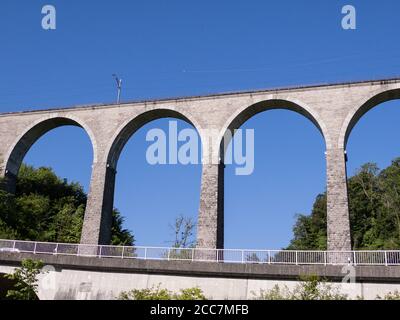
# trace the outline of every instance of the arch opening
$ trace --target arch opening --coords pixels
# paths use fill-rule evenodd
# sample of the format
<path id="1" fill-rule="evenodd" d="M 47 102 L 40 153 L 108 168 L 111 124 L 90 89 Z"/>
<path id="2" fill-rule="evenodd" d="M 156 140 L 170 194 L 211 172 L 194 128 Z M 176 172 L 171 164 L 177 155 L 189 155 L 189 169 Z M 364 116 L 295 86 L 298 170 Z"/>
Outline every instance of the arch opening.
<path id="1" fill-rule="evenodd" d="M 113 198 L 113 203 L 122 213 L 125 220 L 124 224 L 126 228 L 132 231 L 135 237 L 135 245 L 151 246 L 174 246 L 173 226 L 177 217 L 182 216 L 196 223 L 199 206 L 200 192 L 201 163 L 195 164 L 181 164 L 179 158 L 177 163 L 170 164 L 170 139 L 172 139 L 171 126 L 176 126 L 178 136 L 185 129 L 190 129 L 197 133 L 198 153 L 197 160 L 201 159 L 201 139 L 193 122 L 180 113 L 173 110 L 163 109 L 147 111 L 125 124 L 115 139 L 109 153 L 107 165 L 115 169 L 115 190 L 108 196 Z M 159 141 L 146 139 L 149 133 L 155 129 L 165 133 L 166 143 L 166 164 L 158 164 L 150 163 L 147 158 L 147 152 L 152 144 Z M 180 147 L 188 141 L 175 141 L 179 152 Z M 193 227 L 191 241 L 195 241 L 197 231 Z"/>
<path id="2" fill-rule="evenodd" d="M 243 129 L 242 135 L 245 129 L 253 129 L 255 137 L 254 148 L 254 172 L 248 176 L 235 176 L 234 165 L 226 165 L 224 174 L 225 184 L 225 246 L 231 248 L 280 249 L 289 245 L 293 227 L 296 221 L 293 217 L 299 213 L 309 215 L 313 207 L 313 202 L 316 196 L 324 191 L 326 186 L 326 174 L 324 125 L 309 112 L 298 104 L 282 100 L 260 102 L 245 109 L 227 126 L 227 130 Z M 221 141 L 221 152 L 225 152 L 223 145 L 224 141 Z M 238 237 L 236 235 L 246 233 L 247 237 Z M 316 133 L 316 128 L 322 135 Z M 229 144 L 234 143 L 234 138 Z"/>
<path id="3" fill-rule="evenodd" d="M 170 118 L 182 120 L 186 122 L 195 127 L 191 120 L 190 120 L 185 116 L 181 113 L 171 109 L 157 109 L 145 112 L 136 117 L 135 119 L 131 120 L 124 124 L 122 128 L 118 131 L 118 135 L 113 139 L 112 145 L 108 153 L 107 160 L 107 164 L 112 168 L 116 169 L 119 157 L 126 144 L 136 131 L 140 129 L 147 124 L 153 121 L 161 119 Z"/>
<path id="4" fill-rule="evenodd" d="M 94 138 L 89 129 L 79 123 L 77 120 L 65 117 L 55 117 L 40 121 L 35 124 L 20 136 L 16 142 L 12 147 L 12 149 L 7 158 L 5 168 L 6 188 L 8 192 L 15 193 L 16 181 L 20 167 L 26 155 L 31 148 L 38 140 L 49 132 L 57 128 L 65 126 L 72 126 L 82 128 L 90 138 L 93 155 L 93 157 L 96 157 L 95 143 Z"/>
<path id="5" fill-rule="evenodd" d="M 381 104 L 391 101 L 400 99 L 400 89 L 390 90 L 384 91 L 374 96 L 366 101 L 363 105 L 359 106 L 354 110 L 351 111 L 344 124 L 341 133 L 339 143 L 339 147 L 346 149 L 349 138 L 353 129 L 362 117 L 371 110 Z"/>
<path id="6" fill-rule="evenodd" d="M 361 249 L 374 250 L 388 250 L 400 248 L 400 207 L 397 205 L 400 201 L 397 190 L 400 189 L 400 132 L 398 128 L 398 119 L 400 119 L 400 89 L 383 92 L 373 97 L 352 112 L 351 120 L 347 122 L 341 141 L 346 148 L 348 159 L 347 164 L 349 207 L 352 247 L 357 250 Z"/>
<path id="7" fill-rule="evenodd" d="M 68 118 L 53 118 L 37 122 L 19 137 L 10 153 L 6 168 L 8 168 L 7 191 L 13 195 L 1 193 L 2 201 L 0 237 L 4 239 L 12 239 L 36 241 L 78 243 L 80 238 L 86 205 L 94 153 L 93 139 L 78 121 Z"/>
<path id="8" fill-rule="evenodd" d="M 305 117 L 312 122 L 322 135 L 326 145 L 330 145 L 330 139 L 328 135 L 322 120 L 307 107 L 302 105 L 302 103 L 279 99 L 272 99 L 259 102 L 247 107 L 242 110 L 231 119 L 229 120 L 227 125 L 225 125 L 224 131 L 230 131 L 233 133 L 235 129 L 239 128 L 248 120 L 260 113 L 270 110 L 287 110 L 295 112 Z M 221 137 L 221 149 L 224 142 Z M 225 145 L 230 142 L 228 140 Z"/>

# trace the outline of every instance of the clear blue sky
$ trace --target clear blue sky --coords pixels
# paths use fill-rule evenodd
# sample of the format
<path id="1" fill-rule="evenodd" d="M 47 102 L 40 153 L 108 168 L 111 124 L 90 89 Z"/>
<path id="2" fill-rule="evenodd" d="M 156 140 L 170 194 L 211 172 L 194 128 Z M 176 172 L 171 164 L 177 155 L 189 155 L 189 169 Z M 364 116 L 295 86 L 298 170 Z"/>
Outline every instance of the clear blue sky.
<path id="1" fill-rule="evenodd" d="M 123 101 L 159 97 L 180 96 L 301 84 L 309 84 L 400 76 L 399 32 L 400 28 L 400 2 L 396 0 L 370 1 L 297 1 L 293 0 L 271 1 L 194 1 L 190 0 L 150 1 L 53 1 L 2 0 L 0 4 L 0 112 L 27 110 L 115 101 L 115 86 L 111 73 L 118 73 L 124 80 Z M 276 110 L 258 114 L 242 127 L 255 129 L 256 162 L 254 175 L 246 177 L 234 176 L 232 167 L 226 168 L 225 217 L 226 248 L 281 248 L 289 243 L 295 213 L 309 213 L 315 196 L 325 190 L 325 164 L 323 140 L 316 128 L 305 118 L 293 112 Z M 172 236 L 168 226 L 178 214 L 196 217 L 198 212 L 201 166 L 150 166 L 145 163 L 146 131 L 154 127 L 166 128 L 167 120 L 159 120 L 144 127 L 128 142 L 119 161 L 114 205 L 126 216 L 126 227 L 133 231 L 139 245 L 167 245 Z M 362 118 L 350 137 L 348 148 L 349 159 L 348 170 L 349 176 L 364 162 L 373 161 L 384 167 L 395 157 L 400 155 L 399 129 L 400 103 L 395 101 L 374 109 Z M 80 128 L 63 127 L 48 133 L 32 147 L 25 161 L 36 166 L 52 166 L 61 177 L 80 182 L 88 190 L 92 155 L 89 139 Z M 57 31 L 44 31 L 41 27 L 41 7 L 50 3 L 57 8 Z M 346 31 L 341 28 L 341 7 L 350 3 L 357 8 L 357 31 Z M 180 121 L 179 125 L 182 129 L 188 125 Z"/>

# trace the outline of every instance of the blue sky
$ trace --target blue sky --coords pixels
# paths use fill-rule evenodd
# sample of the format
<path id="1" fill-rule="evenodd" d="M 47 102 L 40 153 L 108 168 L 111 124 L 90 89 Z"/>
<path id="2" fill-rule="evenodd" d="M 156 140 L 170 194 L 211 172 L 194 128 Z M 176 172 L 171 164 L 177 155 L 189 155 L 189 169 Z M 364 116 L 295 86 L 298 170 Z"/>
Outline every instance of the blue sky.
<path id="1" fill-rule="evenodd" d="M 303 84 L 325 83 L 400 76 L 400 43 L 398 39 L 400 2 L 396 1 L 293 1 L 193 1 L 189 0 L 151 1 L 40 1 L 2 0 L 0 7 L 0 112 L 28 110 L 83 104 L 114 102 L 116 93 L 111 74 L 118 73 L 124 80 L 123 101 L 161 97 L 182 96 Z M 228 248 L 281 248 L 289 243 L 295 213 L 309 213 L 316 195 L 325 190 L 325 170 L 324 143 L 317 129 L 308 120 L 293 112 L 276 110 L 256 115 L 242 127 L 255 129 L 255 173 L 247 177 L 235 176 L 231 167 L 226 168 L 225 201 L 225 241 Z M 201 166 L 148 166 L 145 160 L 146 131 L 154 127 L 167 128 L 167 120 L 159 120 L 146 125 L 134 135 L 125 148 L 119 162 L 114 205 L 126 216 L 126 227 L 133 231 L 139 245 L 167 245 L 172 236 L 169 226 L 178 214 L 195 217 L 198 212 Z M 350 137 L 348 148 L 348 172 L 350 176 L 364 162 L 373 161 L 384 167 L 400 153 L 397 120 L 400 116 L 400 102 L 394 101 L 373 109 L 361 119 Z M 33 146 L 24 161 L 38 166 L 52 166 L 59 176 L 80 182 L 88 190 L 92 155 L 89 139 L 80 128 L 64 127 L 49 132 Z M 45 32 L 41 27 L 41 7 L 50 3 L 57 8 L 57 30 Z M 357 8 L 357 30 L 346 31 L 341 28 L 341 7 L 350 3 Z M 189 126 L 179 121 L 179 128 Z"/>

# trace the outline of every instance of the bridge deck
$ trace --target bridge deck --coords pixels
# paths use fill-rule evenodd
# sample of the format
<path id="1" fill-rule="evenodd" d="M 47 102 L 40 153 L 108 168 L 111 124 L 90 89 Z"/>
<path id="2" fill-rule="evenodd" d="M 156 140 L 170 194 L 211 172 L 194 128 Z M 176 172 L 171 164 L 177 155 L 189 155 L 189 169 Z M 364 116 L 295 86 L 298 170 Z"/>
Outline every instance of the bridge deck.
<path id="1" fill-rule="evenodd" d="M 309 275 L 316 275 L 332 281 L 341 281 L 347 272 L 343 265 L 294 265 L 242 264 L 209 262 L 175 261 L 146 260 L 138 259 L 124 259 L 72 256 L 66 256 L 46 254 L 18 253 L 8 253 L 4 252 L 0 254 L 0 264 L 4 266 L 19 266 L 23 259 L 40 259 L 47 265 L 51 265 L 58 270 L 66 269 L 77 270 L 120 273 L 124 273 L 141 274 L 139 273 L 184 276 L 236 278 L 253 279 L 264 279 L 297 280 L 302 276 Z M 400 266 L 354 266 L 356 274 L 357 282 L 400 283 Z"/>
<path id="2" fill-rule="evenodd" d="M 245 90 L 231 91 L 216 93 L 211 93 L 199 95 L 168 97 L 163 97 L 150 99 L 134 100 L 126 101 L 118 103 L 111 102 L 105 103 L 96 103 L 83 105 L 67 106 L 47 108 L 43 108 L 35 110 L 26 110 L 10 112 L 0 112 L 0 117 L 3 116 L 31 113 L 52 112 L 66 110 L 91 109 L 109 107 L 119 107 L 123 105 L 146 104 L 174 101 L 176 102 L 181 101 L 185 101 L 220 98 L 261 93 L 276 93 L 288 91 L 309 90 L 321 88 L 340 87 L 346 87 L 366 85 L 400 83 L 400 77 L 393 77 L 391 78 L 383 78 L 343 82 L 323 83 L 308 84 L 266 88 L 261 89 Z"/>

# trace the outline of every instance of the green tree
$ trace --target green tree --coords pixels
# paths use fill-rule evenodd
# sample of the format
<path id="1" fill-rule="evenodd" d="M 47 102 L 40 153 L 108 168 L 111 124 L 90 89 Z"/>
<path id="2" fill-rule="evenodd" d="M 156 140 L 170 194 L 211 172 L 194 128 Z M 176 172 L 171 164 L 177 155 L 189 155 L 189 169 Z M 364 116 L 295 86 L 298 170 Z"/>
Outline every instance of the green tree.
<path id="1" fill-rule="evenodd" d="M 14 300 L 37 300 L 38 278 L 37 278 L 40 273 L 43 266 L 43 262 L 27 259 L 22 261 L 20 268 L 15 269 L 14 273 L 6 275 L 6 278 L 15 282 L 13 289 L 7 291 L 7 298 Z"/>
<path id="2" fill-rule="evenodd" d="M 133 246 L 135 241 L 134 237 L 130 231 L 126 229 L 123 228 L 124 218 L 117 209 L 114 209 L 113 212 L 112 231 L 112 235 L 111 244 L 114 245 Z"/>
<path id="3" fill-rule="evenodd" d="M 393 160 L 391 165 L 384 170 L 380 170 L 376 164 L 370 163 L 365 164 L 357 171 L 355 175 L 348 179 L 349 208 L 352 242 L 353 249 L 400 249 L 400 157 Z M 293 238 L 288 248 L 294 250 L 326 250 L 327 231 L 326 216 L 326 192 L 316 198 L 311 215 L 297 215 L 297 220 L 293 228 Z"/>
<path id="4" fill-rule="evenodd" d="M 50 242 L 78 243 L 80 240 L 87 197 L 82 187 L 77 183 L 68 183 L 67 179 L 62 179 L 56 176 L 52 169 L 43 167 L 36 169 L 31 166 L 21 165 L 17 181 L 16 190 L 14 196 L 0 189 L 0 238 Z M 112 216 L 112 244 L 130 246 L 134 244 L 134 238 L 130 231 L 123 228 L 123 218 L 119 211 L 115 209 Z"/>
<path id="5" fill-rule="evenodd" d="M 327 200 L 326 194 L 321 194 L 317 196 L 313 207 L 311 215 L 307 215 L 297 214 L 297 220 L 293 228 L 294 237 L 291 242 L 288 248 L 290 250 L 327 250 L 326 208 Z"/>

